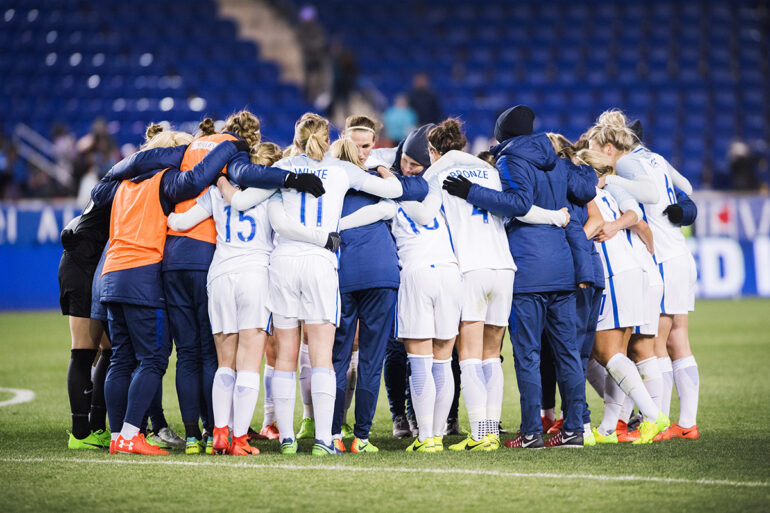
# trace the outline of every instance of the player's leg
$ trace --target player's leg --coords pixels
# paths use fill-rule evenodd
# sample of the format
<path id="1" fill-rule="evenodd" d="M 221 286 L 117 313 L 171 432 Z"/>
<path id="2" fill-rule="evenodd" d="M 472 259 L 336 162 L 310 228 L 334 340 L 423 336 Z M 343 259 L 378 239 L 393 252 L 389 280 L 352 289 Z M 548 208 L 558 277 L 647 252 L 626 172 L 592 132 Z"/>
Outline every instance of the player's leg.
<path id="1" fill-rule="evenodd" d="M 105 399 L 111 432 L 111 439 L 110 452 L 115 453 L 114 443 L 118 438 L 121 431 L 126 410 L 128 391 L 132 375 L 137 363 L 122 306 L 118 303 L 107 304 L 109 331 L 112 337 L 113 352 L 104 387 Z"/>
<path id="2" fill-rule="evenodd" d="M 274 439 L 278 438 L 278 432 L 275 423 L 274 406 L 272 390 L 272 381 L 275 365 L 275 337 L 271 333 L 267 338 L 265 346 L 265 362 L 263 374 L 264 404 L 263 422 L 260 434 L 270 439 Z"/>
<path id="3" fill-rule="evenodd" d="M 583 291 L 584 295 L 583 301 L 586 302 L 584 306 L 579 304 L 578 313 L 580 316 L 580 309 L 584 307 L 586 314 L 586 324 L 582 335 L 581 352 L 581 358 L 584 372 L 589 383 L 594 384 L 589 377 L 589 370 L 591 367 L 591 362 L 596 363 L 595 360 L 590 359 L 594 344 L 602 294 L 602 289 L 593 286 L 588 288 L 588 291 Z M 591 427 L 591 423 L 590 410 L 586 399 L 583 415 L 584 431 L 584 445 L 594 445 L 595 441 Z M 602 376 L 606 376 L 606 370 L 597 363 L 595 367 L 601 368 Z M 604 387 L 602 382 L 601 391 Z M 582 293 L 579 289 L 578 294 Z"/>
<path id="4" fill-rule="evenodd" d="M 540 363 L 540 369 L 542 394 L 541 420 L 543 427 L 543 432 L 547 433 L 556 422 L 555 410 L 556 378 L 556 371 L 553 353 L 549 345 L 543 336 Z"/>
<path id="5" fill-rule="evenodd" d="M 663 379 L 660 368 L 659 363 L 654 351 L 654 337 L 648 335 L 632 334 L 629 341 L 628 351 L 628 355 L 631 360 L 635 362 L 638 370 L 643 382 L 655 404 L 658 410 L 662 410 L 662 401 Z"/>
<path id="6" fill-rule="evenodd" d="M 297 361 L 300 343 L 300 330 L 299 321 L 295 318 L 285 318 L 274 312 L 273 317 L 275 344 L 275 364 L 272 382 L 272 393 L 275 412 L 275 418 L 281 442 L 282 453 L 289 454 L 296 453 L 297 449 L 293 424 L 297 382 Z"/>
<path id="7" fill-rule="evenodd" d="M 89 415 L 91 405 L 92 389 L 91 372 L 93 363 L 97 353 L 101 336 L 100 329 L 102 325 L 86 317 L 68 316 L 71 336 L 71 353 L 67 376 L 67 386 L 70 403 L 72 426 L 68 444 L 70 448 L 77 449 L 98 448 L 97 444 L 90 438 L 91 430 Z"/>
<path id="8" fill-rule="evenodd" d="M 352 350 L 350 362 L 345 374 L 346 376 L 346 385 L 344 409 L 342 421 L 342 433 L 346 439 L 354 436 L 351 428 L 348 422 L 348 411 L 354 397 L 357 380 L 359 357 L 359 328 L 357 327 Z"/>
<path id="9" fill-rule="evenodd" d="M 499 427 L 501 418 L 504 387 L 504 378 L 500 353 L 501 344 L 505 331 L 505 326 L 486 324 L 484 330 L 482 361 L 482 369 L 485 377 L 487 394 L 486 415 L 487 424 L 486 430 L 494 449 L 499 447 Z"/>
<path id="10" fill-rule="evenodd" d="M 432 425 L 433 429 L 434 451 L 443 451 L 443 440 L 444 432 L 454 396 L 455 383 L 451 367 L 452 361 L 452 354 L 455 343 L 456 337 L 445 339 L 433 339 L 433 361 L 431 371 L 435 388 L 435 400 Z"/>
<path id="11" fill-rule="evenodd" d="M 332 445 L 332 424 L 336 391 L 336 378 L 333 365 L 332 356 L 336 326 L 330 323 L 306 320 L 305 325 L 308 335 L 308 342 L 310 361 L 312 369 L 311 378 L 311 392 L 315 417 L 315 434 L 316 442 L 313 453 L 320 455 L 318 444 L 323 444 L 325 453 Z"/>
<path id="12" fill-rule="evenodd" d="M 454 390 L 453 399 L 448 416 L 447 422 L 444 428 L 444 435 L 455 435 L 460 434 L 459 423 L 459 401 L 461 389 L 461 375 L 459 361 L 459 357 L 457 353 L 457 348 L 455 343 L 452 353 L 451 369 L 453 374 Z"/>
<path id="13" fill-rule="evenodd" d="M 96 364 L 92 372 L 92 379 L 93 387 L 91 397 L 91 407 L 89 417 L 89 421 L 91 429 L 95 436 L 100 439 L 101 445 L 105 448 L 109 446 L 110 435 L 106 425 L 106 405 L 104 391 L 104 384 L 109 366 L 112 353 L 111 345 L 103 324 L 100 320 L 92 319 L 92 323 L 98 323 L 102 331 L 102 335 L 100 343 L 100 353 Z"/>
<path id="14" fill-rule="evenodd" d="M 263 329 L 255 328 L 239 329 L 236 357 L 236 367 L 237 371 L 233 394 L 233 438 L 227 453 L 236 455 L 259 454 L 259 450 L 250 446 L 248 442 L 248 431 L 258 399 L 260 382 L 259 369 L 264 351 L 267 335 Z"/>
<path id="15" fill-rule="evenodd" d="M 384 369 L 384 380 L 393 424 L 392 433 L 395 438 L 404 438 L 410 435 L 409 425 L 406 416 L 406 410 L 405 406 L 407 385 L 407 360 L 406 351 L 402 343 L 392 335 L 388 337 L 385 356 Z"/>
<path id="16" fill-rule="evenodd" d="M 345 410 L 347 382 L 346 373 L 350 366 L 352 349 L 357 328 L 359 311 L 358 306 L 358 299 L 361 290 L 349 293 L 340 294 L 340 317 L 339 324 L 335 332 L 335 338 L 332 356 L 335 379 L 335 394 L 334 411 L 332 425 L 332 432 L 335 445 L 341 450 L 345 450 L 342 441 L 342 427 Z M 314 432 L 310 432 L 307 438 L 314 438 Z"/>
<path id="17" fill-rule="evenodd" d="M 694 439 L 699 437 L 696 420 L 697 415 L 699 392 L 699 376 L 697 364 L 690 348 L 688 333 L 688 314 L 675 314 L 673 320 L 672 328 L 667 341 L 667 347 L 672 359 L 673 375 L 680 401 L 680 414 L 678 422 L 672 428 L 671 437 Z"/>
<path id="18" fill-rule="evenodd" d="M 409 385 L 418 427 L 417 441 L 410 446 L 411 451 L 418 451 L 423 448 L 423 444 L 427 444 L 427 449 L 432 448 L 433 426 L 433 415 L 435 406 L 436 392 L 434 379 L 432 374 L 433 352 L 433 346 L 432 339 L 405 339 L 404 342 L 411 371 L 409 378 Z"/>
<path id="19" fill-rule="evenodd" d="M 667 346 L 667 342 L 673 323 L 673 316 L 668 314 L 660 314 L 658 333 L 654 340 L 654 352 L 657 357 L 661 371 L 663 383 L 661 394 L 661 410 L 669 416 L 671 399 L 674 381 L 673 374 L 672 361 L 668 353 Z"/>
<path id="20" fill-rule="evenodd" d="M 302 329 L 302 343 L 300 347 L 299 362 L 299 382 L 302 404 L 303 402 L 303 414 L 301 424 L 297 434 L 298 439 L 310 438 L 314 438 L 314 414 L 311 391 L 311 384 L 312 368 L 310 362 L 307 331 L 303 322 Z"/>

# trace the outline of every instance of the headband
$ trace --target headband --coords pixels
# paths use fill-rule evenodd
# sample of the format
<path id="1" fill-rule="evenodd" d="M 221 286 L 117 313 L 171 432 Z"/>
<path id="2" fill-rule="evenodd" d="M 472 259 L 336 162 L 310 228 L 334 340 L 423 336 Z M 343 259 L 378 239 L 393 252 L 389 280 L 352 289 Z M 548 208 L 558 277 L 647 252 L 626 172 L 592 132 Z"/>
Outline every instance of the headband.
<path id="1" fill-rule="evenodd" d="M 353 126 L 348 128 L 347 129 L 346 127 L 345 132 L 347 132 L 351 130 L 363 130 L 368 131 L 375 135 L 377 135 L 376 134 L 375 130 L 369 127 L 363 126 Z"/>

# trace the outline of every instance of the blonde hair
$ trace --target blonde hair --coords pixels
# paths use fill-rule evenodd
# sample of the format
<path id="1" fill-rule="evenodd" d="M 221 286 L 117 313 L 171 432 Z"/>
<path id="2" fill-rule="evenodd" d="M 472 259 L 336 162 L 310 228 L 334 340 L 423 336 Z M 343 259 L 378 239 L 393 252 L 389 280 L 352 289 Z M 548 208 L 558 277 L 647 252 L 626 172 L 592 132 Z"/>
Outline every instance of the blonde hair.
<path id="1" fill-rule="evenodd" d="M 546 133 L 555 151 L 559 157 L 574 160 L 574 158 L 576 151 L 571 141 L 561 134 L 555 133 Z"/>
<path id="2" fill-rule="evenodd" d="M 198 130 L 194 137 L 198 138 L 208 136 L 216 134 L 216 130 L 214 121 L 211 117 L 207 117 L 199 123 Z"/>
<path id="3" fill-rule="evenodd" d="M 292 148 L 290 153 L 293 156 L 304 154 L 315 160 L 322 160 L 329 146 L 329 121 L 315 113 L 306 113 L 295 123 L 295 134 Z"/>
<path id="4" fill-rule="evenodd" d="M 270 142 L 263 142 L 253 148 L 250 154 L 251 160 L 252 163 L 266 166 L 270 166 L 272 165 L 283 157 L 283 152 L 277 144 Z"/>
<path id="5" fill-rule="evenodd" d="M 331 144 L 330 151 L 332 156 L 341 160 L 350 162 L 359 167 L 363 168 L 362 164 L 358 156 L 358 147 L 350 138 L 344 137 L 339 139 L 338 139 Z"/>
<path id="6" fill-rule="evenodd" d="M 612 109 L 602 113 L 593 127 L 586 134 L 588 139 L 596 142 L 599 146 L 603 147 L 607 144 L 611 144 L 618 150 L 625 153 L 638 144 L 638 139 L 632 130 L 627 127 L 627 119 L 621 110 Z"/>
<path id="7" fill-rule="evenodd" d="M 141 151 L 157 148 L 172 147 L 186 145 L 191 143 L 193 139 L 193 135 L 184 132 L 168 129 L 159 124 L 150 124 L 147 128 L 145 134 L 145 141 L 138 150 Z"/>
<path id="8" fill-rule="evenodd" d="M 574 164 L 581 165 L 587 165 L 593 168 L 596 172 L 598 176 L 602 176 L 617 173 L 608 156 L 600 152 L 588 149 L 584 149 L 577 152 L 574 158 L 572 159 Z"/>
<path id="9" fill-rule="evenodd" d="M 224 131 L 233 133 L 245 140 L 251 149 L 251 153 L 255 151 L 257 145 L 261 142 L 260 123 L 259 119 L 253 114 L 245 109 L 229 116 L 225 122 Z"/>

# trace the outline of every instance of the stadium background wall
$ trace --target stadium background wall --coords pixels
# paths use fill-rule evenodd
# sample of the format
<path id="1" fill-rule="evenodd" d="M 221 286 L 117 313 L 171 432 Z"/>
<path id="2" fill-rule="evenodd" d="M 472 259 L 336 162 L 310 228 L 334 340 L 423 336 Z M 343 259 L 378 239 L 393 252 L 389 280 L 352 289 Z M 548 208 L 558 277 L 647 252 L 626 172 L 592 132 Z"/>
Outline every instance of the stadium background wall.
<path id="1" fill-rule="evenodd" d="M 698 265 L 698 283 L 697 296 L 701 298 L 725 298 L 745 296 L 770 297 L 770 197 L 762 195 L 745 195 L 709 192 L 697 192 L 693 196 L 698 206 L 698 219 L 692 229 L 685 229 L 689 236 L 688 240 Z M 63 226 L 80 212 L 73 201 L 50 202 L 36 200 L 25 202 L 0 204 L 0 310 L 52 309 L 58 307 L 58 288 L 57 273 L 61 250 L 59 235 Z"/>

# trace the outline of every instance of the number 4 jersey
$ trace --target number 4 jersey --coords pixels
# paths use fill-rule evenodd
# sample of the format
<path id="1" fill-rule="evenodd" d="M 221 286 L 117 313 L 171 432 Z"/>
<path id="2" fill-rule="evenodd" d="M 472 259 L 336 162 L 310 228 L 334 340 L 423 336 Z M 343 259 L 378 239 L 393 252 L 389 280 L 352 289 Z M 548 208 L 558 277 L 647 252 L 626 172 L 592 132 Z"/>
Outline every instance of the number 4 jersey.
<path id="1" fill-rule="evenodd" d="M 216 248 L 207 278 L 209 284 L 217 277 L 223 274 L 253 270 L 255 266 L 267 267 L 273 247 L 273 233 L 267 216 L 267 201 L 262 202 L 244 211 L 233 210 L 225 201 L 218 188 L 212 185 L 196 201 L 213 217 L 216 227 Z"/>
<path id="2" fill-rule="evenodd" d="M 478 269 L 516 269 L 508 244 L 503 218 L 487 211 L 475 207 L 462 198 L 450 195 L 441 188 L 442 205 L 460 269 L 464 273 Z M 446 153 L 428 169 L 424 178 L 430 182 L 431 177 L 436 177 L 440 185 L 448 176 L 463 176 L 475 184 L 498 191 L 502 190 L 499 174 L 496 169 L 480 159 L 465 152 L 453 150 Z"/>

